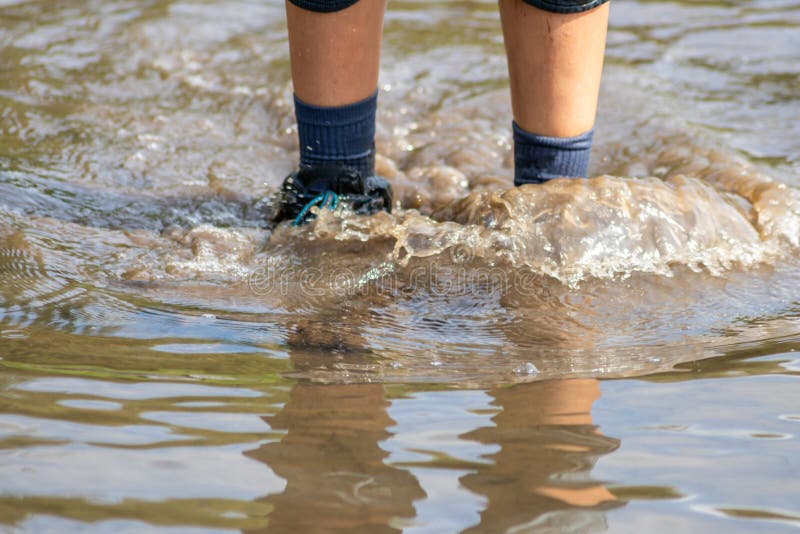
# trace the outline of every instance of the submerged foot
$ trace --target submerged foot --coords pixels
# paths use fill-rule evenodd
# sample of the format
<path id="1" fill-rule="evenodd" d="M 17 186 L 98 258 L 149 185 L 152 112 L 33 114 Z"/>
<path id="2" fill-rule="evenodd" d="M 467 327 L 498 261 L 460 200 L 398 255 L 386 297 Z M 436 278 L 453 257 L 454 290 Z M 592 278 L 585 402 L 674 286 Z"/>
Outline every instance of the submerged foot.
<path id="1" fill-rule="evenodd" d="M 280 208 L 276 221 L 292 220 L 294 225 L 301 225 L 314 216 L 310 209 L 315 206 L 322 208 L 335 209 L 340 206 L 357 214 L 372 214 L 382 210 L 391 212 L 392 191 L 388 181 L 378 176 L 363 176 L 357 169 L 337 164 L 305 165 L 285 179 L 280 192 Z"/>

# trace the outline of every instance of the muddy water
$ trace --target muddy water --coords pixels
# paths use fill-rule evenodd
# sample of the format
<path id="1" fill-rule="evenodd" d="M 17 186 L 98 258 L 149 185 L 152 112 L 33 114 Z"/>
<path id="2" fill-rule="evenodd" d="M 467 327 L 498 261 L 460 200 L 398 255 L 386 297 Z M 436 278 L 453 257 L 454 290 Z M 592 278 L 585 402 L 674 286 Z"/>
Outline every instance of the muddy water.
<path id="1" fill-rule="evenodd" d="M 675 531 L 790 532 L 800 524 L 798 446 L 800 349 L 800 7 L 798 1 L 706 2 L 622 1 L 614 4 L 590 179 L 511 189 L 509 98 L 495 3 L 391 1 L 387 17 L 378 127 L 379 171 L 394 184 L 398 204 L 393 213 L 363 218 L 327 212 L 302 229 L 272 224 L 274 191 L 297 162 L 282 4 L 278 2 L 56 1 L 0 0 L 0 526 L 11 531 L 349 531 L 502 532 Z"/>

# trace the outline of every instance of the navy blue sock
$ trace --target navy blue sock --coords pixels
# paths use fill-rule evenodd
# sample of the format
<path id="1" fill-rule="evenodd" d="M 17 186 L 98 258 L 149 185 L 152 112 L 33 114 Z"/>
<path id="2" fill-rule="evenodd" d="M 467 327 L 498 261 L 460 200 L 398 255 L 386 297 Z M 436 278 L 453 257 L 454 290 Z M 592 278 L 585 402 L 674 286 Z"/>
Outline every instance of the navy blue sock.
<path id="1" fill-rule="evenodd" d="M 530 183 L 543 183 L 553 178 L 566 177 L 587 177 L 589 159 L 592 143 L 593 129 L 576 137 L 564 138 L 541 136 L 525 131 L 514 122 L 513 127 L 515 173 L 514 184 L 519 185 Z"/>
<path id="2" fill-rule="evenodd" d="M 377 103 L 377 89 L 374 94 L 362 101 L 342 106 L 324 107 L 307 104 L 295 96 L 295 112 L 298 128 L 300 159 L 301 165 L 338 163 L 354 168 L 366 176 L 374 175 L 374 152 L 375 118 Z"/>

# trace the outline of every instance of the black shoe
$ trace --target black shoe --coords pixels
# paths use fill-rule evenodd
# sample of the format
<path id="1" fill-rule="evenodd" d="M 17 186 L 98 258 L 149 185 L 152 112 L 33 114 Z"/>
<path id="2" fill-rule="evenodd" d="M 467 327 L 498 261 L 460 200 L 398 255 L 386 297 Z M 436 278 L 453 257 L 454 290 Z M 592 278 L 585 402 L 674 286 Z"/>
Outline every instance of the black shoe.
<path id="1" fill-rule="evenodd" d="M 392 191 L 388 181 L 378 176 L 364 177 L 354 168 L 333 164 L 324 165 L 305 165 L 285 179 L 281 188 L 280 207 L 276 222 L 289 219 L 293 219 L 293 225 L 301 225 L 314 215 L 309 212 L 312 206 L 333 209 L 340 205 L 357 214 L 373 214 L 381 210 L 391 212 Z"/>

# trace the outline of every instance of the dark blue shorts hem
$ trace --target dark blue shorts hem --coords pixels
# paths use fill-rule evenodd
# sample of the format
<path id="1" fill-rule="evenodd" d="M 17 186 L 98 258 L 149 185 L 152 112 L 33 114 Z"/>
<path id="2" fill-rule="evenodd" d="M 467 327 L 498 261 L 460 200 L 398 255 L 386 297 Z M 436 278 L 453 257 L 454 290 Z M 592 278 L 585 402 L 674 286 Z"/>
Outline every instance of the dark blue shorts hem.
<path id="1" fill-rule="evenodd" d="M 351 6 L 359 0 L 288 0 L 297 7 L 315 12 L 329 13 L 339 11 Z"/>
<path id="2" fill-rule="evenodd" d="M 584 12 L 597 7 L 605 3 L 610 0 L 522 0 L 527 4 L 546 11 L 565 14 Z"/>

